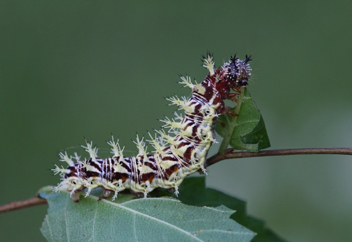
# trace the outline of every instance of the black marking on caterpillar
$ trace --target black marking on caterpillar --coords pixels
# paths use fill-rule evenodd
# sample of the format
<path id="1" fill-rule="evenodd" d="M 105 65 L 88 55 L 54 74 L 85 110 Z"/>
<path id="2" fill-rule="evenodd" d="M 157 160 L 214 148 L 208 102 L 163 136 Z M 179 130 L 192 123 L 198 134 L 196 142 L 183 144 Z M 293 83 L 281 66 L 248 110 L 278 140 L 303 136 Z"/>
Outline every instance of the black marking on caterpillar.
<path id="1" fill-rule="evenodd" d="M 139 151 L 137 156 L 131 157 L 125 157 L 119 143 L 113 139 L 107 143 L 111 146 L 113 156 L 109 158 L 98 158 L 98 149 L 88 142 L 83 147 L 90 155 L 89 159 L 81 160 L 77 153 L 72 157 L 60 152 L 60 160 L 69 164 L 66 168 L 56 166 L 53 170 L 55 174 L 60 173 L 62 180 L 54 191 L 64 190 L 70 192 L 71 198 L 78 202 L 80 193 L 86 188 L 86 197 L 95 187 L 102 187 L 104 191 L 104 197 L 108 197 L 113 193 L 113 200 L 117 197 L 118 192 L 128 189 L 135 193 L 143 193 L 145 198 L 154 188 L 174 189 L 177 196 L 178 187 L 186 176 L 195 172 L 201 168 L 205 174 L 204 163 L 210 146 L 215 140 L 215 123 L 219 115 L 226 112 L 223 100 L 233 96 L 230 90 L 238 91 L 240 87 L 248 84 L 251 69 L 248 63 L 251 59 L 247 55 L 244 62 L 234 56 L 219 69 L 214 69 L 213 57 L 209 54 L 203 59 L 203 67 L 208 69 L 209 73 L 201 83 L 192 83 L 189 76 L 181 76 L 181 84 L 192 89 L 192 95 L 188 100 L 185 96 L 180 99 L 176 97 L 166 98 L 172 103 L 169 105 L 178 105 L 180 110 L 184 110 L 184 117 L 176 113 L 174 119 L 165 118 L 163 128 L 169 128 L 168 134 L 163 130 L 158 131 L 154 138 L 149 134 L 150 138 L 149 142 L 156 151 L 148 154 L 144 139 L 137 136 L 135 143 Z"/>

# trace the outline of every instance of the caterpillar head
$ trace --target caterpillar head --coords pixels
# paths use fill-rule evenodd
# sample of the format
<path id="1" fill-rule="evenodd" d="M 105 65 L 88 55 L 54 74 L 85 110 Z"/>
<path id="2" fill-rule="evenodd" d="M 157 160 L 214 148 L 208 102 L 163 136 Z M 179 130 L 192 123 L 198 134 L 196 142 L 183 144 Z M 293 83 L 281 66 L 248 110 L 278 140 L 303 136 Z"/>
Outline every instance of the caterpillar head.
<path id="1" fill-rule="evenodd" d="M 230 62 L 229 62 L 225 64 L 227 69 L 228 78 L 233 82 L 231 87 L 238 87 L 245 86 L 247 85 L 251 75 L 251 69 L 248 63 L 250 61 L 252 61 L 251 56 L 246 55 L 246 59 L 243 61 L 235 57 L 237 56 L 235 54 L 234 57 L 231 56 Z"/>

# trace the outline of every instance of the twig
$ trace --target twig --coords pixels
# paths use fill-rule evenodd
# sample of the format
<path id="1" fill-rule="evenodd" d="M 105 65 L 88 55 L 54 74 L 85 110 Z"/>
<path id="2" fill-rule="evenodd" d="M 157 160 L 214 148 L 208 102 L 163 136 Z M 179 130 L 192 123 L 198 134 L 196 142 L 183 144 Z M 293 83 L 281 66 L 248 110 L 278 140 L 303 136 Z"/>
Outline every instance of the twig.
<path id="1" fill-rule="evenodd" d="M 26 200 L 12 202 L 7 204 L 3 205 L 0 206 L 0 213 L 2 213 L 10 211 L 28 207 L 38 205 L 45 204 L 48 202 L 44 199 L 42 199 L 37 197 L 33 197 Z"/>
<path id="2" fill-rule="evenodd" d="M 253 157 L 272 156 L 296 155 L 319 154 L 333 154 L 348 155 L 352 155 L 352 148 L 299 148 L 297 149 L 290 149 L 270 150 L 266 150 L 255 152 L 249 152 L 243 151 L 237 152 L 233 149 L 227 149 L 223 155 L 219 153 L 207 159 L 204 165 L 205 168 L 216 163 L 222 160 L 228 159 L 245 158 Z"/>
<path id="3" fill-rule="evenodd" d="M 222 160 L 228 159 L 245 158 L 253 157 L 270 156 L 296 155 L 319 154 L 333 154 L 348 155 L 352 155 L 352 148 L 306 148 L 304 149 L 291 149 L 271 150 L 267 150 L 256 152 L 247 152 L 239 151 L 237 152 L 233 149 L 227 149 L 224 154 L 217 154 L 207 159 L 204 166 L 207 167 L 216 163 Z M 34 197 L 29 199 L 21 201 L 11 202 L 11 203 L 0 206 L 0 213 L 6 212 L 19 209 L 37 205 L 46 204 L 47 200 L 36 197 Z"/>

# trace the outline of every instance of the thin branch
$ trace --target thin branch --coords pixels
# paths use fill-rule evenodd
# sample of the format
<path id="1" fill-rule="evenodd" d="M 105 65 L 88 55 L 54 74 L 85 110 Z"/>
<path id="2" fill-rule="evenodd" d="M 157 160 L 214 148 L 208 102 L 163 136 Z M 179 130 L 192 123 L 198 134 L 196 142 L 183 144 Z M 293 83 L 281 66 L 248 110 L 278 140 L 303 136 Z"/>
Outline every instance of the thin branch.
<path id="1" fill-rule="evenodd" d="M 48 202 L 44 199 L 42 199 L 37 197 L 33 197 L 26 200 L 12 202 L 7 204 L 3 205 L 0 206 L 0 213 L 2 213 L 10 211 L 24 208 L 37 205 L 45 204 Z"/>
<path id="2" fill-rule="evenodd" d="M 352 155 L 352 148 L 307 148 L 303 149 L 291 149 L 271 150 L 267 150 L 256 152 L 248 152 L 238 151 L 238 152 L 233 149 L 227 149 L 224 154 L 217 154 L 207 159 L 205 163 L 204 167 L 207 167 L 216 163 L 222 160 L 228 159 L 245 158 L 253 157 L 272 156 L 295 155 L 320 154 L 333 154 L 348 155 Z M 26 200 L 13 202 L 0 206 L 0 213 L 6 212 L 19 209 L 43 204 L 47 204 L 47 200 L 36 197 L 31 198 Z"/>
<path id="3" fill-rule="evenodd" d="M 296 155 L 319 154 L 333 154 L 348 155 L 352 155 L 352 148 L 299 148 L 297 149 L 290 149 L 270 150 L 266 150 L 255 152 L 251 152 L 241 151 L 237 152 L 233 149 L 227 149 L 224 154 L 216 154 L 205 161 L 204 167 L 207 167 L 216 163 L 222 160 L 228 159 L 245 158 L 253 157 L 272 156 Z"/>

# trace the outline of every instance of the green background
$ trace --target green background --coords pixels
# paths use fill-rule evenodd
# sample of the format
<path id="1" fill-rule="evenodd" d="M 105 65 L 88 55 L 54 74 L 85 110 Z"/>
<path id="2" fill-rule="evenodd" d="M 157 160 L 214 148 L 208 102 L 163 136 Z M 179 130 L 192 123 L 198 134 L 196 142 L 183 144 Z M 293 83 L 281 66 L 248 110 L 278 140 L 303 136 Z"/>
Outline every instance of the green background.
<path id="1" fill-rule="evenodd" d="M 98 145 L 102 158 L 109 155 L 107 141 L 112 132 L 126 148 L 126 155 L 132 155 L 136 150 L 132 142 L 136 134 L 145 135 L 147 130 L 159 128 L 161 124 L 157 119 L 173 115 L 174 109 L 162 98 L 172 95 L 189 95 L 189 91 L 176 83 L 179 79 L 177 74 L 189 74 L 200 82 L 207 73 L 201 66 L 200 56 L 208 51 L 214 52 L 216 64 L 220 65 L 236 52 L 243 59 L 246 53 L 253 56 L 251 81 L 248 89 L 264 117 L 273 148 L 324 147 L 352 147 L 352 107 L 352 67 L 352 1 L 260 1 L 149 1 L 0 1 L 0 8 L 0 148 L 0 204 L 32 197 L 41 186 L 58 183 L 59 179 L 48 170 L 59 164 L 57 153 L 64 149 L 72 153 L 84 142 L 84 137 Z M 208 168 L 207 185 L 248 201 L 249 214 L 266 220 L 269 227 L 289 241 L 349 241 L 352 235 L 352 157 L 332 155 L 275 157 L 227 160 Z M 45 241 L 39 232 L 47 207 L 43 205 L 0 215 L 0 241 Z M 215 145 L 210 153 L 217 152 Z"/>

